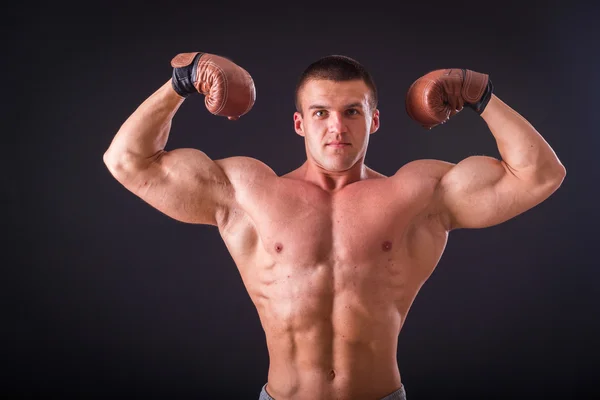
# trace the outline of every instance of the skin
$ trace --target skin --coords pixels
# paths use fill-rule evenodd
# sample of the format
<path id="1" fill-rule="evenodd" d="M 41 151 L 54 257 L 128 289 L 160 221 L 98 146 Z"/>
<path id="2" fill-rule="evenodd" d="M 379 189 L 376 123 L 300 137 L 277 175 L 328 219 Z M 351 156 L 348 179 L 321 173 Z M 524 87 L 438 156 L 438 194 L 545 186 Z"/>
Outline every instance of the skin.
<path id="1" fill-rule="evenodd" d="M 247 292 L 255 305 L 266 336 L 270 361 L 267 392 L 277 400 L 306 399 L 379 399 L 397 390 L 403 385 L 396 358 L 397 339 L 415 297 L 436 266 L 444 250 L 450 230 L 462 228 L 482 228 L 505 222 L 545 200 L 561 185 L 566 171 L 550 147 L 528 121 L 494 95 L 481 115 L 497 141 L 502 160 L 477 155 L 455 164 L 437 160 L 417 160 L 401 166 L 393 176 L 384 176 L 363 164 L 370 136 L 379 129 L 380 112 L 369 107 L 369 90 L 363 81 L 336 82 L 313 79 L 300 92 L 301 113 L 294 113 L 294 130 L 305 139 L 307 162 L 281 177 L 261 161 L 244 156 L 213 160 L 197 149 L 164 150 L 172 119 L 183 101 L 167 82 L 139 106 L 121 127 L 103 157 L 107 168 L 122 185 L 161 212 L 179 221 L 216 226 L 238 268 Z M 332 140 L 349 144 L 342 147 L 330 147 Z"/>

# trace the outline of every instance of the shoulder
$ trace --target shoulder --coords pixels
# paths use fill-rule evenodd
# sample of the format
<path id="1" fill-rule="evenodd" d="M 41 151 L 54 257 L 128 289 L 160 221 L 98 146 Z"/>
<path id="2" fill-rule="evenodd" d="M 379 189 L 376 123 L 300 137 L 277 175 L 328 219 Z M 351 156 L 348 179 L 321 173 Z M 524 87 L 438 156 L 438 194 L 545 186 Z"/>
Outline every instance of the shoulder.
<path id="1" fill-rule="evenodd" d="M 419 204 L 419 210 L 418 215 L 425 217 L 429 220 L 436 221 L 446 230 L 448 226 L 448 222 L 440 196 L 439 188 L 443 178 L 456 164 L 450 162 L 432 159 L 422 159 L 410 162 L 402 166 L 391 178 L 400 193 L 405 192 L 408 187 L 414 198 L 416 204 Z"/>
<path id="2" fill-rule="evenodd" d="M 232 190 L 226 216 L 219 226 L 222 231 L 229 231 L 234 227 L 245 221 L 247 205 L 258 198 L 272 186 L 274 181 L 278 178 L 274 171 L 266 164 L 258 159 L 242 156 L 235 156 L 216 160 L 214 161 L 221 169 L 227 177 L 227 181 Z"/>
<path id="3" fill-rule="evenodd" d="M 403 179 L 411 177 L 417 178 L 420 180 L 425 179 L 439 182 L 443 176 L 455 166 L 455 164 L 450 162 L 433 159 L 420 159 L 405 164 L 397 170 L 397 172 L 391 177 L 397 179 Z"/>
<path id="4" fill-rule="evenodd" d="M 241 156 L 235 156 L 216 161 L 222 169 L 227 177 L 233 191 L 233 199 L 236 205 L 244 208 L 244 206 L 261 199 L 272 190 L 276 186 L 280 179 L 270 166 L 259 160 L 254 158 Z"/>
<path id="5" fill-rule="evenodd" d="M 273 170 L 266 164 L 258 159 L 242 156 L 237 156 L 216 160 L 215 162 L 224 172 L 233 186 L 239 183 L 246 182 L 253 180 L 264 178 L 276 178 L 277 176 Z"/>

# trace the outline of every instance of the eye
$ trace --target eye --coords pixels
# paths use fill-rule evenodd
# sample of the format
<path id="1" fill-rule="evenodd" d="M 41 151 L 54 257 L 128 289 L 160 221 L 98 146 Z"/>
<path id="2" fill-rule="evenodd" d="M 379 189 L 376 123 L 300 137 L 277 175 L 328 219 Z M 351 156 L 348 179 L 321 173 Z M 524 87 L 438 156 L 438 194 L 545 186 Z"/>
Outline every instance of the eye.
<path id="1" fill-rule="evenodd" d="M 317 117 L 322 117 L 326 115 L 326 110 L 318 110 L 313 114 Z"/>
<path id="2" fill-rule="evenodd" d="M 359 111 L 356 109 L 348 109 L 346 112 L 347 114 L 352 116 L 357 115 L 359 115 Z"/>

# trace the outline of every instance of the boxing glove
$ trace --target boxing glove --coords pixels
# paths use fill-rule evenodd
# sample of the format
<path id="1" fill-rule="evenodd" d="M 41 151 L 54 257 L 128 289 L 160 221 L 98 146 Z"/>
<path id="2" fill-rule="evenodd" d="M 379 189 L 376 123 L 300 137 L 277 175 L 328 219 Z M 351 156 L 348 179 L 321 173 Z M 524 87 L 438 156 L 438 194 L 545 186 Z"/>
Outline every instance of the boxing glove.
<path id="1" fill-rule="evenodd" d="M 227 117 L 232 120 L 236 119 L 250 111 L 254 104 L 256 97 L 256 92 L 253 80 L 247 71 L 230 60 L 220 56 L 199 52 L 177 54 L 171 61 L 173 71 L 171 80 L 173 89 L 181 96 L 185 98 L 194 93 L 200 93 L 205 95 L 205 105 L 209 112 L 215 115 Z"/>
<path id="2" fill-rule="evenodd" d="M 491 97 L 493 90 L 492 82 L 488 75 L 465 69 L 441 69 L 430 72 L 416 80 L 409 88 L 406 95 L 405 105 L 409 117 L 424 127 L 430 129 L 445 122 L 451 117 L 462 110 L 464 106 L 470 107 L 479 114 L 483 112 Z"/>

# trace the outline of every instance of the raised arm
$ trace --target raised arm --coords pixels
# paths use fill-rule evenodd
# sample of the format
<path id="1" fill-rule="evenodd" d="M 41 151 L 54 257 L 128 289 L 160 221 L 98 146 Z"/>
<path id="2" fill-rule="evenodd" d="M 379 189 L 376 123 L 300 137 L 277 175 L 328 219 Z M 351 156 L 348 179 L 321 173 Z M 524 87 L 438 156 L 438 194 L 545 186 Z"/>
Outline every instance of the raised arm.
<path id="1" fill-rule="evenodd" d="M 492 93 L 493 87 L 487 76 L 469 71 L 466 78 L 464 73 L 460 75 L 450 72 L 440 77 L 447 96 L 446 104 L 450 106 L 450 110 L 443 122 L 450 116 L 462 109 L 463 104 L 472 107 L 486 122 L 497 143 L 501 159 L 484 156 L 469 157 L 448 169 L 440 180 L 437 192 L 442 208 L 448 213 L 449 229 L 466 228 L 484 228 L 504 222 L 532 208 L 546 199 L 559 188 L 566 174 L 566 170 L 551 147 L 527 120 Z M 453 84 L 458 85 L 458 90 L 452 90 Z M 458 83 L 456 79 L 461 76 L 463 80 Z"/>
<path id="2" fill-rule="evenodd" d="M 247 112 L 253 105 L 255 97 L 253 82 L 248 73 L 230 61 L 220 57 L 201 53 L 184 53 L 175 57 L 172 62 L 174 69 L 173 77 L 143 102 L 130 116 L 120 128 L 103 157 L 105 164 L 111 173 L 123 186 L 155 208 L 167 215 L 181 222 L 219 225 L 226 216 L 226 212 L 233 197 L 233 189 L 227 175 L 226 165 L 239 165 L 239 163 L 229 163 L 225 160 L 215 162 L 200 150 L 185 148 L 166 151 L 165 147 L 169 136 L 172 119 L 187 96 L 199 92 L 207 94 L 206 103 L 210 113 L 236 119 Z"/>

